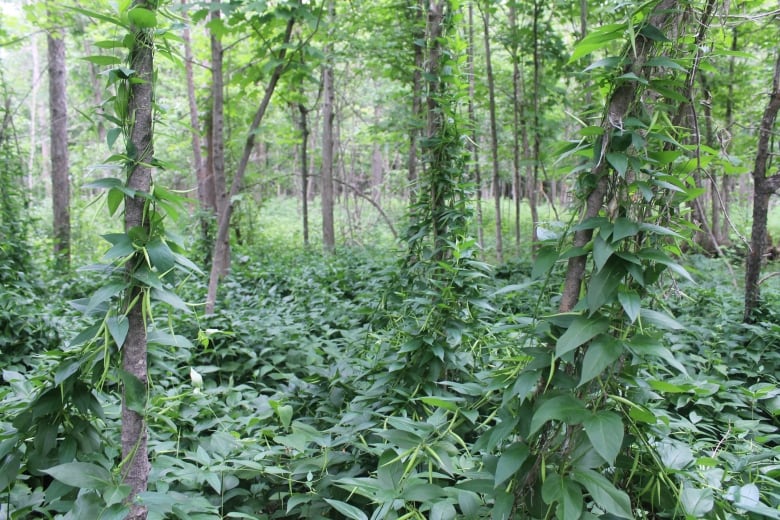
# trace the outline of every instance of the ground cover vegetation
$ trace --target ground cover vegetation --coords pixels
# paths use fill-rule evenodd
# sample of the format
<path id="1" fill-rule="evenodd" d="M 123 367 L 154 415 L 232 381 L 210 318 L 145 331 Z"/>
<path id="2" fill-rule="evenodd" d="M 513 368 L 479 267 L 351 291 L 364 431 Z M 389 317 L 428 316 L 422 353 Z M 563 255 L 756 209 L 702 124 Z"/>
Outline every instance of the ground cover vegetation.
<path id="1" fill-rule="evenodd" d="M 780 183 L 772 162 L 780 83 L 775 4 L 758 1 L 553 2 L 295 0 L 201 3 L 125 0 L 111 4 L 2 3 L 1 61 L 19 66 L 1 69 L 0 175 L 0 518 L 103 519 L 481 519 L 780 518 L 780 467 L 778 454 L 780 303 L 771 236 L 779 227 L 770 199 Z M 41 140 L 38 79 L 49 76 L 49 136 Z M 46 33 L 47 67 L 40 68 L 36 32 Z M 67 75 L 68 56 L 82 56 L 80 68 Z"/>

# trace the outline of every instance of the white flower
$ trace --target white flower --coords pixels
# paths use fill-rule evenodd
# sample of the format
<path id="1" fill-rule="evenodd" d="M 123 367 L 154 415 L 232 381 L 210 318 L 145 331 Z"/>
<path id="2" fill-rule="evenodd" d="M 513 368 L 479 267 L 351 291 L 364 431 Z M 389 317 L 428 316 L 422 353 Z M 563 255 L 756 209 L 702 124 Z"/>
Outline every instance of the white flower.
<path id="1" fill-rule="evenodd" d="M 201 374 L 197 372 L 194 368 L 190 367 L 190 376 L 192 385 L 196 390 L 201 388 L 203 385 L 203 379 Z"/>

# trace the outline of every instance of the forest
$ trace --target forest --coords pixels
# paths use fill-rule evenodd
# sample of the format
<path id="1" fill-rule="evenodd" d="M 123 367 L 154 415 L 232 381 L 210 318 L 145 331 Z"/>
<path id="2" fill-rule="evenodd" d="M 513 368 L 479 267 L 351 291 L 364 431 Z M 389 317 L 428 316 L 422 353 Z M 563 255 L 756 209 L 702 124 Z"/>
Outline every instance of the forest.
<path id="1" fill-rule="evenodd" d="M 780 519 L 780 241 L 778 110 L 780 106 L 780 7 L 766 0 L 62 0 L 0 0 L 0 520 L 141 520 L 294 519 L 409 520 Z"/>

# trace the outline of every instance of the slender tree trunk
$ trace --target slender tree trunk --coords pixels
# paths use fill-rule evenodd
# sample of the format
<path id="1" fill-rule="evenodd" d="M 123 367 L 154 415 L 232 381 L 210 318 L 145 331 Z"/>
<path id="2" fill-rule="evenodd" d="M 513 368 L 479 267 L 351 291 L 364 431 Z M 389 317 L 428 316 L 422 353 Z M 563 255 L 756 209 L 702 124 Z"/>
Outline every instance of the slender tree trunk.
<path id="1" fill-rule="evenodd" d="M 226 183 L 224 141 L 224 90 L 223 67 L 223 49 L 220 37 L 212 32 L 210 37 L 211 49 L 212 83 L 211 143 L 210 174 L 213 180 L 216 205 L 217 221 L 221 222 L 229 204 Z M 218 277 L 226 276 L 230 266 L 230 254 L 229 233 L 223 237 L 218 237 L 217 241 L 221 239 L 223 243 L 215 243 L 215 254 L 213 260 L 212 267 L 216 266 Z M 216 0 L 214 8 L 210 15 L 212 22 L 217 21 L 222 17 L 219 7 L 220 0 Z"/>
<path id="2" fill-rule="evenodd" d="M 611 134 L 616 125 L 621 125 L 638 93 L 637 82 L 626 82 L 615 88 L 608 101 L 606 112 L 602 121 L 604 136 L 602 147 L 591 170 L 595 185 L 586 198 L 581 220 L 583 221 L 597 216 L 604 204 L 609 182 L 609 171 L 605 153 L 609 150 Z M 585 274 L 587 255 L 569 257 L 566 275 L 559 307 L 560 312 L 570 312 L 579 300 L 582 284 Z M 636 55 L 629 71 L 640 75 L 642 67 L 649 57 L 654 45 L 654 41 L 639 34 L 636 40 Z M 655 6 L 654 12 L 650 16 L 649 21 L 654 27 L 663 28 L 674 12 L 677 0 L 663 0 Z M 593 229 L 580 229 L 574 233 L 573 248 L 584 247 L 591 241 Z"/>
<path id="3" fill-rule="evenodd" d="M 229 236 L 230 220 L 234 206 L 234 202 L 242 187 L 245 174 L 255 142 L 257 132 L 264 117 L 279 79 L 287 65 L 285 59 L 287 51 L 287 45 L 290 41 L 295 20 L 291 17 L 287 24 L 281 49 L 278 54 L 277 59 L 278 64 L 273 70 L 265 89 L 263 97 L 250 125 L 241 158 L 237 168 L 226 204 L 225 211 L 219 215 L 217 233 L 214 253 L 210 275 L 205 310 L 205 314 L 213 314 L 216 303 L 217 293 L 220 277 L 220 269 L 216 261 L 225 253 L 219 249 L 227 246 Z"/>
<path id="4" fill-rule="evenodd" d="M 533 7 L 533 121 L 532 183 L 533 187 L 531 194 L 529 192 L 529 201 L 531 201 L 532 241 L 534 245 L 538 242 L 538 198 L 540 155 L 541 140 L 540 117 L 540 104 L 541 80 L 540 76 L 541 70 L 541 62 L 542 58 L 539 47 L 540 36 L 539 33 L 539 21 L 541 14 L 541 9 L 539 4 L 539 0 L 534 0 Z"/>
<path id="5" fill-rule="evenodd" d="M 35 159 L 38 154 L 37 131 L 36 127 L 38 114 L 38 98 L 40 75 L 40 59 L 38 47 L 38 39 L 35 35 L 31 35 L 29 40 L 30 46 L 30 53 L 32 68 L 30 99 L 30 132 L 28 164 L 25 181 L 26 186 L 28 191 L 32 191 L 33 185 L 32 172 L 34 171 Z"/>
<path id="6" fill-rule="evenodd" d="M 481 251 L 484 251 L 484 232 L 482 202 L 482 183 L 480 165 L 479 161 L 477 125 L 474 103 L 475 93 L 474 58 L 474 35 L 473 4 L 471 1 L 468 6 L 468 53 L 467 57 L 469 90 L 468 109 L 468 115 L 471 128 L 471 141 L 469 144 L 469 148 L 472 155 L 472 161 L 474 173 L 474 180 L 476 187 L 476 203 L 477 231 L 478 243 Z"/>
<path id="7" fill-rule="evenodd" d="M 70 266 L 70 190 L 68 144 L 68 128 L 66 86 L 65 39 L 58 27 L 48 32 L 47 38 L 49 69 L 49 102 L 51 121 L 51 167 L 55 263 L 60 271 L 67 271 Z"/>
<path id="8" fill-rule="evenodd" d="M 495 246 L 496 262 L 499 264 L 503 263 L 503 249 L 502 226 L 501 203 L 502 194 L 500 184 L 500 174 L 498 156 L 498 143 L 496 113 L 495 98 L 495 89 L 490 42 L 489 21 L 489 6 L 486 5 L 482 12 L 484 32 L 484 39 L 486 70 L 489 100 L 489 111 L 491 142 L 491 153 L 493 177 L 493 192 L 495 208 L 495 222 L 496 242 Z"/>
<path id="9" fill-rule="evenodd" d="M 308 141 L 309 137 L 308 114 L 308 110 L 303 103 L 298 103 L 298 109 L 300 116 L 301 144 L 301 181 L 302 221 L 304 246 L 309 247 L 309 229 L 308 206 L 309 177 L 308 162 Z"/>
<path id="10" fill-rule="evenodd" d="M 130 141 L 137 152 L 136 160 L 128 174 L 127 187 L 140 193 L 149 193 L 151 186 L 151 168 L 149 164 L 154 156 L 153 143 L 153 48 L 154 29 L 134 28 L 134 44 L 130 54 L 130 67 L 140 81 L 131 83 L 128 113 L 135 115 L 130 135 Z M 125 389 L 122 402 L 122 474 L 124 483 L 130 486 L 131 492 L 127 500 L 132 508 L 127 518 L 131 520 L 145 520 L 147 513 L 145 507 L 134 502 L 137 495 L 146 490 L 150 466 L 147 453 L 147 429 L 144 417 L 128 407 L 128 399 Z M 130 377 L 136 378 L 145 388 L 147 384 L 147 346 L 146 323 L 143 311 L 141 288 L 135 286 L 127 297 L 125 313 L 128 320 L 128 333 L 122 349 L 123 369 Z M 149 223 L 144 217 L 146 198 L 125 196 L 125 232 L 138 227 L 148 227 Z M 133 5 L 152 10 L 156 8 L 156 3 L 137 0 Z M 144 261 L 140 255 L 127 264 L 128 277 L 136 267 L 135 262 Z"/>
<path id="11" fill-rule="evenodd" d="M 203 159 L 202 152 L 201 133 L 195 89 L 193 69 L 193 55 L 191 41 L 191 35 L 189 25 L 185 25 L 183 32 L 183 38 L 185 57 L 185 69 L 190 120 L 191 136 L 193 155 L 193 166 L 195 170 L 197 186 L 197 195 L 201 211 L 216 215 L 216 199 L 213 178 Z M 207 238 L 209 225 L 208 220 L 204 215 L 201 220 L 203 237 Z M 184 11 L 185 23 L 189 23 L 188 17 Z M 187 0 L 181 0 L 182 5 L 186 5 Z"/>
<path id="12" fill-rule="evenodd" d="M 331 46 L 329 42 L 324 49 L 326 60 L 323 70 L 323 93 L 324 97 L 323 108 L 322 165 L 322 226 L 323 246 L 325 253 L 332 253 L 335 249 L 334 214 L 333 160 L 334 146 L 333 128 L 334 124 L 334 93 L 332 59 L 329 55 L 331 51 Z M 333 0 L 329 0 L 328 9 L 329 26 L 333 25 L 335 18 L 335 9 Z"/>
<path id="13" fill-rule="evenodd" d="M 509 7 L 510 39 L 510 53 L 513 65 L 512 84 L 513 143 L 513 185 L 515 242 L 518 252 L 521 238 L 521 231 L 520 227 L 522 190 L 521 168 L 520 133 L 520 62 L 517 17 L 517 8 L 513 1 Z"/>
<path id="14" fill-rule="evenodd" d="M 780 50 L 779 48 L 775 65 L 772 88 L 767 106 L 764 112 L 759 129 L 759 136 L 755 161 L 752 173 L 754 185 L 752 230 L 750 248 L 746 262 L 744 322 L 749 322 L 753 321 L 753 314 L 760 300 L 759 276 L 767 240 L 767 221 L 770 196 L 780 188 L 780 174 L 775 174 L 770 177 L 766 177 L 770 155 L 770 142 L 774 128 L 777 114 L 780 109 Z"/>
<path id="15" fill-rule="evenodd" d="M 415 30 L 413 34 L 414 62 L 414 70 L 412 76 L 412 112 L 411 117 L 413 122 L 409 131 L 408 180 L 409 188 L 409 206 L 413 205 L 416 201 L 416 187 L 418 175 L 417 171 L 418 163 L 418 145 L 419 127 L 418 122 L 421 118 L 422 108 L 422 72 L 424 64 L 424 52 L 423 43 L 425 36 L 425 31 L 423 11 L 423 5 L 421 0 L 412 0 L 414 11 Z"/>

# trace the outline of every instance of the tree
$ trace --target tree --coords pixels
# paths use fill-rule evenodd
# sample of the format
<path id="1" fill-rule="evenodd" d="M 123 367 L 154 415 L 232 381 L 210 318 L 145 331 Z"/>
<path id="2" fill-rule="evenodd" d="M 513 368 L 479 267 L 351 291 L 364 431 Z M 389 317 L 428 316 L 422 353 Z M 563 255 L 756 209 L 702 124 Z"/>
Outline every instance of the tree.
<path id="1" fill-rule="evenodd" d="M 334 94 L 332 58 L 328 56 L 331 50 L 331 44 L 327 43 L 324 50 L 326 57 L 322 72 L 323 96 L 322 162 L 321 179 L 322 217 L 322 231 L 323 247 L 326 252 L 331 253 L 335 250 L 335 240 L 333 216 L 334 208 L 333 194 L 334 142 L 333 132 L 334 128 Z M 332 30 L 335 19 L 335 6 L 333 0 L 328 0 L 328 19 L 329 31 Z"/>
<path id="2" fill-rule="evenodd" d="M 495 84 L 493 72 L 490 39 L 490 6 L 486 5 L 482 11 L 486 72 L 488 86 L 491 145 L 491 153 L 493 177 L 492 181 L 495 211 L 495 225 L 496 241 L 495 250 L 497 263 L 503 263 L 503 248 L 501 202 L 502 194 L 498 154 L 498 137 L 496 117 Z"/>
<path id="3" fill-rule="evenodd" d="M 190 119 L 193 158 L 193 166 L 195 170 L 197 185 L 197 195 L 201 212 L 212 216 L 216 215 L 216 196 L 214 184 L 214 177 L 209 168 L 206 168 L 202 155 L 201 132 L 199 120 L 193 70 L 193 63 L 194 59 L 192 49 L 190 27 L 186 24 L 182 36 L 184 46 L 185 56 L 184 62 L 188 103 Z M 205 215 L 201 219 L 201 229 L 204 240 L 208 240 L 209 217 Z M 184 16 L 185 22 L 190 22 L 185 11 Z M 186 5 L 187 0 L 181 0 L 182 5 Z"/>
<path id="4" fill-rule="evenodd" d="M 129 135 L 128 149 L 134 151 L 133 163 L 129 168 L 127 186 L 135 195 L 125 195 L 125 233 L 131 235 L 140 231 L 148 233 L 150 224 L 145 211 L 147 199 L 140 195 L 150 193 L 152 177 L 152 164 L 154 156 L 153 133 L 154 76 L 154 23 L 148 24 L 148 17 L 142 16 L 136 19 L 145 21 L 131 27 L 133 34 L 133 45 L 130 51 L 130 67 L 134 72 L 135 81 L 129 82 L 129 98 L 127 113 L 133 117 Z M 147 386 L 147 340 L 146 319 L 142 303 L 143 289 L 138 285 L 133 284 L 126 299 L 125 312 L 128 322 L 128 332 L 122 351 L 122 367 L 128 378 L 123 392 L 122 407 L 122 459 L 125 463 L 122 469 L 123 480 L 132 490 L 127 500 L 131 507 L 128 520 L 146 520 L 146 508 L 135 501 L 138 494 L 146 490 L 150 466 L 147 453 L 147 430 L 145 418 L 129 400 L 127 384 Z M 149 13 L 153 18 L 158 2 L 143 0 L 135 0 L 132 9 L 139 9 L 138 13 Z M 144 259 L 138 253 L 134 260 L 127 263 L 128 278 Z"/>
<path id="5" fill-rule="evenodd" d="M 744 322 L 750 322 L 754 321 L 754 312 L 759 303 L 760 291 L 759 278 L 767 240 L 767 217 L 770 197 L 780 188 L 780 174 L 775 174 L 767 177 L 767 172 L 770 156 L 770 147 L 777 114 L 780 109 L 780 52 L 777 53 L 772 84 L 768 102 L 759 126 L 757 147 L 752 176 L 754 184 L 752 229 L 751 234 L 750 248 L 746 262 L 745 289 Z"/>
<path id="6" fill-rule="evenodd" d="M 622 123 L 629 114 L 633 103 L 638 95 L 638 82 L 627 81 L 614 88 L 608 100 L 602 121 L 603 135 L 599 142 L 599 148 L 595 150 L 596 158 L 589 173 L 589 181 L 590 190 L 584 197 L 584 206 L 581 217 L 581 222 L 598 217 L 600 212 L 606 206 L 610 177 L 615 172 L 606 155 L 610 148 L 610 142 L 615 132 L 622 128 Z M 581 288 L 585 275 L 587 255 L 580 254 L 569 257 L 559 308 L 560 312 L 570 312 L 580 299 Z M 636 39 L 633 60 L 627 67 L 626 73 L 640 74 L 644 64 L 651 56 L 656 41 L 640 33 Z M 647 22 L 654 27 L 663 27 L 673 14 L 677 5 L 676 0 L 661 0 L 655 7 Z M 581 227 L 574 232 L 573 245 L 574 249 L 583 248 L 593 239 L 593 227 Z"/>
<path id="7" fill-rule="evenodd" d="M 50 123 L 52 200 L 53 212 L 54 247 L 55 264 L 59 270 L 68 271 L 70 263 L 70 189 L 68 143 L 68 120 L 67 113 L 65 43 L 63 29 L 60 27 L 47 30 Z"/>
<path id="8" fill-rule="evenodd" d="M 261 100 L 248 130 L 241 157 L 228 194 L 223 212 L 219 214 L 217 231 L 208 287 L 205 309 L 206 314 L 212 314 L 215 308 L 219 282 L 222 276 L 222 267 L 219 263 L 220 259 L 225 257 L 225 250 L 229 245 L 229 236 L 230 222 L 236 198 L 242 189 L 245 175 L 254 146 L 257 132 L 269 106 L 278 81 L 287 66 L 286 58 L 295 22 L 295 13 L 290 13 L 282 38 L 281 47 L 276 56 L 276 64 L 267 83 Z"/>

